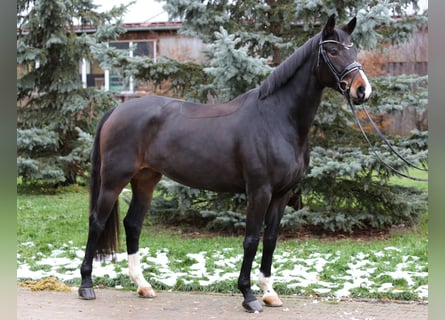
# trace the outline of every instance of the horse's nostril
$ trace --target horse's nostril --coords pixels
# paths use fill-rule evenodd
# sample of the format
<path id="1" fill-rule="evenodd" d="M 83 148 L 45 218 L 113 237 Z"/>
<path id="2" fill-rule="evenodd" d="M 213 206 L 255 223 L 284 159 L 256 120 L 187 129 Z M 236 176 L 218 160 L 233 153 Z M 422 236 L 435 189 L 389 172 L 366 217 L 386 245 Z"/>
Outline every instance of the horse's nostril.
<path id="1" fill-rule="evenodd" d="M 357 94 L 358 98 L 363 99 L 365 98 L 365 92 L 366 88 L 363 86 L 359 86 L 357 89 Z"/>

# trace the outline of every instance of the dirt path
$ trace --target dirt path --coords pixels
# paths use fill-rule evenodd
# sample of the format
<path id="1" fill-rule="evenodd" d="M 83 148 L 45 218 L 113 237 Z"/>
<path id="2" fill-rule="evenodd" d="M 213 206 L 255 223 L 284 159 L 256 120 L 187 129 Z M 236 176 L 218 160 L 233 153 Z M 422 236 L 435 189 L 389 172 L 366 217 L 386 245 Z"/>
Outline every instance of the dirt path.
<path id="1" fill-rule="evenodd" d="M 151 300 L 138 298 L 135 293 L 124 290 L 102 289 L 96 289 L 97 300 L 93 301 L 86 301 L 78 299 L 77 292 L 32 291 L 28 288 L 17 287 L 17 320 L 33 320 L 44 319 L 59 320 L 147 319 L 191 320 L 206 319 L 272 319 L 276 320 L 297 319 L 320 319 L 324 320 L 337 319 L 360 320 L 422 320 L 428 318 L 428 308 L 427 304 L 409 303 L 351 302 L 320 302 L 316 300 L 296 297 L 281 297 L 285 306 L 279 308 L 265 308 L 261 314 L 249 314 L 242 309 L 240 295 L 223 295 L 207 293 L 159 292 L 157 298 Z"/>

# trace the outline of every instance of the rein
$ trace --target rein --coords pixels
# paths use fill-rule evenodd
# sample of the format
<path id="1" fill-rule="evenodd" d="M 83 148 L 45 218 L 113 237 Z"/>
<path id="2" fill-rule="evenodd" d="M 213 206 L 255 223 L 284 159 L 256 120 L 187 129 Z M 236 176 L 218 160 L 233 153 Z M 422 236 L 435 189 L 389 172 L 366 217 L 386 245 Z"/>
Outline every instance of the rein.
<path id="1" fill-rule="evenodd" d="M 370 141 L 353 106 L 349 95 L 350 85 L 344 78 L 352 72 L 363 69 L 361 64 L 355 61 L 344 68 L 343 71 L 339 72 L 337 70 L 329 58 L 323 46 L 326 43 L 333 43 L 341 46 L 347 50 L 353 47 L 353 44 L 348 45 L 335 40 L 327 40 L 321 41 L 320 39 L 319 46 L 319 51 L 318 60 L 321 54 L 323 59 L 337 80 L 337 84 L 341 94 L 345 96 L 348 104 L 363 135 L 368 144 L 371 148 L 372 151 L 379 161 L 386 167 L 398 175 L 402 177 L 417 181 L 422 181 L 427 182 L 427 179 L 413 177 L 407 174 L 401 172 L 393 167 L 382 159 L 377 152 L 375 148 Z M 389 150 L 410 167 L 411 167 L 417 170 L 428 172 L 428 170 L 417 166 L 403 157 L 399 152 L 397 152 L 378 127 L 369 114 L 366 108 L 364 107 L 365 112 L 374 129 L 380 137 L 389 148 Z M 318 67 L 319 65 L 319 59 L 318 61 Z"/>
<path id="2" fill-rule="evenodd" d="M 349 106 L 360 129 L 364 137 L 371 149 L 374 154 L 381 163 L 386 167 L 398 175 L 402 177 L 417 181 L 422 181 L 427 183 L 428 179 L 413 177 L 407 174 L 403 173 L 396 169 L 386 162 L 382 158 L 377 152 L 375 148 L 370 141 L 361 123 L 361 121 L 356 112 L 351 102 L 348 93 L 345 96 Z M 372 119 L 369 114 L 365 107 L 364 108 L 365 112 L 374 129 L 393 153 L 400 159 L 409 166 L 415 169 L 422 171 L 428 172 L 429 170 L 418 167 L 408 160 L 404 158 L 401 154 L 396 151 L 391 144 L 386 138 Z"/>

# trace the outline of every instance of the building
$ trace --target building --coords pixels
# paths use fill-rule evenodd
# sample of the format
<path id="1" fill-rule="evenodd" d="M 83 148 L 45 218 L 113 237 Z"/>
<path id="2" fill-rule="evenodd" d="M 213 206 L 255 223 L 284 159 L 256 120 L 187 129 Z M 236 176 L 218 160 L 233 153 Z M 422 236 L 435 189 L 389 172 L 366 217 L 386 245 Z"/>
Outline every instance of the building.
<path id="1" fill-rule="evenodd" d="M 128 31 L 119 37 L 117 41 L 109 42 L 110 46 L 122 49 L 134 48 L 129 54 L 133 56 L 143 56 L 151 58 L 155 61 L 161 56 L 172 58 L 176 60 L 200 62 L 205 61 L 205 46 L 200 39 L 187 37 L 178 33 L 183 22 L 155 22 L 153 23 L 126 23 L 121 26 Z M 425 25 L 416 32 L 411 40 L 399 46 L 388 45 L 385 50 L 377 53 L 365 51 L 360 52 L 359 58 L 367 72 L 372 76 L 387 75 L 413 74 L 426 75 L 428 63 L 428 29 Z M 120 93 L 129 93 L 146 92 L 146 83 L 137 83 L 130 79 L 129 83 L 124 83 L 117 74 L 113 74 L 112 70 L 103 70 L 94 62 L 83 60 L 79 72 L 85 87 L 95 87 L 99 89 Z M 83 26 L 78 28 L 76 33 L 92 32 L 96 31 L 94 26 Z"/>
<path id="2" fill-rule="evenodd" d="M 155 61 L 160 57 L 167 57 L 182 61 L 188 61 L 201 62 L 206 59 L 204 53 L 205 47 L 200 39 L 183 36 L 177 32 L 181 26 L 181 22 L 158 22 L 156 23 L 139 23 L 123 24 L 122 27 L 126 29 L 126 33 L 120 35 L 117 41 L 110 42 L 109 46 L 121 49 L 128 49 L 132 48 L 129 53 L 130 56 L 142 56 L 151 58 Z M 146 83 L 138 83 L 132 79 L 127 83 L 124 83 L 120 77 L 111 70 L 102 70 L 97 63 L 83 59 L 79 71 L 84 87 L 96 87 L 97 89 L 115 92 L 118 94 L 134 94 L 146 92 Z M 75 33 L 88 33 L 97 31 L 94 26 L 83 26 L 78 28 Z"/>
<path id="3" fill-rule="evenodd" d="M 382 49 L 370 51 L 361 51 L 359 54 L 359 59 L 367 73 L 373 76 L 391 75 L 395 76 L 403 74 L 417 74 L 422 76 L 428 74 L 428 26 L 424 25 L 419 28 L 412 36 L 409 41 L 398 45 L 385 44 Z"/>

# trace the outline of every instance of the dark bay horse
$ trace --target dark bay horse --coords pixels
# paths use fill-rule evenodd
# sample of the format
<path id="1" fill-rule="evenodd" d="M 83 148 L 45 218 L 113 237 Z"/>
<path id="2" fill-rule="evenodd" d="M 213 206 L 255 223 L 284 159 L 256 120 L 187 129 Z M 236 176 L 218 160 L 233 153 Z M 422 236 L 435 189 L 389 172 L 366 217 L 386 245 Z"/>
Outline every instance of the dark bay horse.
<path id="1" fill-rule="evenodd" d="M 188 186 L 220 192 L 245 193 L 247 197 L 246 229 L 243 243 L 244 255 L 237 285 L 244 297 L 242 305 L 248 312 L 261 312 L 263 307 L 251 291 L 251 269 L 260 239 L 261 231 L 264 225 L 263 246 L 259 282 L 264 292 L 263 301 L 266 306 L 281 306 L 282 302 L 272 287 L 271 268 L 280 221 L 293 189 L 303 176 L 309 162 L 309 147 L 308 134 L 325 87 L 331 87 L 358 104 L 365 102 L 370 97 L 371 87 L 360 65 L 356 60 L 357 52 L 351 42 L 351 36 L 356 24 L 355 18 L 341 28 L 335 28 L 335 17 L 331 16 L 321 32 L 309 40 L 272 72 L 259 88 L 255 88 L 224 104 L 214 105 L 200 105 L 165 97 L 153 96 L 130 100 L 107 112 L 98 125 L 93 148 L 91 178 L 89 231 L 84 260 L 81 267 L 82 282 L 78 295 L 84 299 L 95 299 L 92 277 L 92 264 L 94 257 L 114 253 L 117 247 L 119 220 L 117 210 L 119 193 L 130 182 L 132 189 L 132 200 L 124 220 L 130 277 L 137 286 L 140 297 L 155 298 L 155 292 L 143 276 L 138 253 L 140 235 L 143 221 L 151 202 L 153 190 L 163 175 Z"/>

